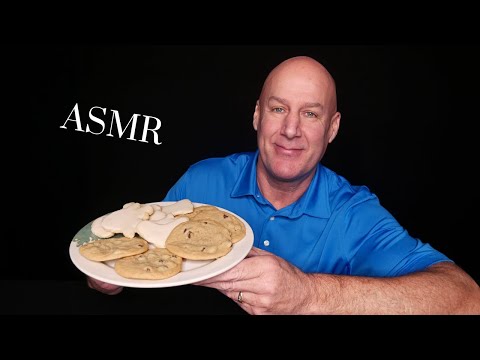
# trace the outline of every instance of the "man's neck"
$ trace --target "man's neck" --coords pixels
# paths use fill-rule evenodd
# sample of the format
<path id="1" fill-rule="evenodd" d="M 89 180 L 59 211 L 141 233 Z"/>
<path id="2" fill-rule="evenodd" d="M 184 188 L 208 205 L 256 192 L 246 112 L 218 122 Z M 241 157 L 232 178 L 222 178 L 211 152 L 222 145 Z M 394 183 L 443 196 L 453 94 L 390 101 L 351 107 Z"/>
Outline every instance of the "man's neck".
<path id="1" fill-rule="evenodd" d="M 308 188 L 312 180 L 316 170 L 315 169 L 305 177 L 294 181 L 280 181 L 268 175 L 265 169 L 257 166 L 257 183 L 262 194 L 277 210 L 281 209 L 297 201 L 305 192 Z"/>

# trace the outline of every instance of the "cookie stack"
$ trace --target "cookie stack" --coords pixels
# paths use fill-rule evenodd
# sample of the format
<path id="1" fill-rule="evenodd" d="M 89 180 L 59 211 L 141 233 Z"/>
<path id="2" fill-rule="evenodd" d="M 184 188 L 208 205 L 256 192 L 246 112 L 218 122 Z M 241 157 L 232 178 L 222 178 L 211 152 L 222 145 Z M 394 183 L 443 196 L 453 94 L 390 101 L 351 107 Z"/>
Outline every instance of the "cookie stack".
<path id="1" fill-rule="evenodd" d="M 159 242 L 151 243 L 140 236 L 130 237 L 116 237 L 101 239 L 82 245 L 79 250 L 80 254 L 90 260 L 101 262 L 115 260 L 114 269 L 120 275 L 126 278 L 136 279 L 159 280 L 171 277 L 181 272 L 183 260 L 213 260 L 224 256 L 231 251 L 233 244 L 243 239 L 247 233 L 244 223 L 231 213 L 210 205 L 203 205 L 196 207 L 192 207 L 189 213 L 182 212 L 174 217 L 186 217 L 184 221 L 175 226 L 169 233 L 164 242 L 164 247 L 159 247 Z"/>

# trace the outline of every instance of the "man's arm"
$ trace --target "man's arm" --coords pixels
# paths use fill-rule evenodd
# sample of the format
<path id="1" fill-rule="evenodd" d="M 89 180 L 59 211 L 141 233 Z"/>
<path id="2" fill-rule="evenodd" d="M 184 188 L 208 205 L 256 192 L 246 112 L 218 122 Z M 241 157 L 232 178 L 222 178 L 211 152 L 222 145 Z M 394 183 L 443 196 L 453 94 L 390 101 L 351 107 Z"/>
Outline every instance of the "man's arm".
<path id="1" fill-rule="evenodd" d="M 398 277 L 382 278 L 313 274 L 306 274 L 310 285 L 308 289 L 311 301 L 306 303 L 306 313 L 348 314 L 480 314 L 480 288 L 473 279 L 454 263 L 443 262 L 434 265 L 423 271 Z"/>
<path id="2" fill-rule="evenodd" d="M 307 274 L 281 258 L 263 250 L 253 248 L 247 258 L 229 271 L 196 284 L 218 289 L 233 300 L 238 301 L 240 291 L 242 292 L 241 301 L 237 303 L 247 312 L 253 314 L 480 314 L 480 289 L 474 280 L 459 267 L 449 262 L 438 263 L 425 270 L 397 277 L 384 278 L 325 274 Z"/>

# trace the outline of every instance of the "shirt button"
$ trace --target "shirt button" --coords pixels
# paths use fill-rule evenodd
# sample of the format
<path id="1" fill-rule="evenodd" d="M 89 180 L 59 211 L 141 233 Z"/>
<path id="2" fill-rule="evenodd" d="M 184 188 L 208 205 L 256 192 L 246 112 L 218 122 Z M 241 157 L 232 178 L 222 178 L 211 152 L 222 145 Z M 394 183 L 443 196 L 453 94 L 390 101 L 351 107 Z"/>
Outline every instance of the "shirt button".
<path id="1" fill-rule="evenodd" d="M 263 244 L 267 247 L 268 247 L 270 243 L 269 240 L 264 240 Z"/>
<path id="2" fill-rule="evenodd" d="M 270 216 L 270 221 L 276 220 L 275 219 L 275 218 L 273 215 L 271 218 Z"/>

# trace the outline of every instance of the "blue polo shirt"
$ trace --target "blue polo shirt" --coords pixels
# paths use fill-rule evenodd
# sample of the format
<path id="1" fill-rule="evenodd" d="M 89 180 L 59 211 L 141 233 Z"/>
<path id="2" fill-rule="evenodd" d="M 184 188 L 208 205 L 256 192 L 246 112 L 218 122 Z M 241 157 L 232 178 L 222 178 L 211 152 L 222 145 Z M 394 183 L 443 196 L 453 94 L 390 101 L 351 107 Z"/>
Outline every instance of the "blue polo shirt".
<path id="1" fill-rule="evenodd" d="M 412 237 L 380 203 L 378 199 L 367 187 L 351 185 L 346 179 L 320 164 L 308 189 L 296 202 L 278 211 L 262 195 L 256 181 L 257 152 L 239 153 L 222 158 L 210 158 L 192 165 L 168 192 L 163 201 L 176 201 L 186 198 L 192 201 L 219 206 L 237 214 L 249 223 L 254 233 L 254 246 L 271 252 L 287 260 L 306 272 L 387 277 L 401 275 L 424 269 L 433 264 L 443 261 L 451 261 L 443 254 L 434 249 L 430 245 Z"/>

